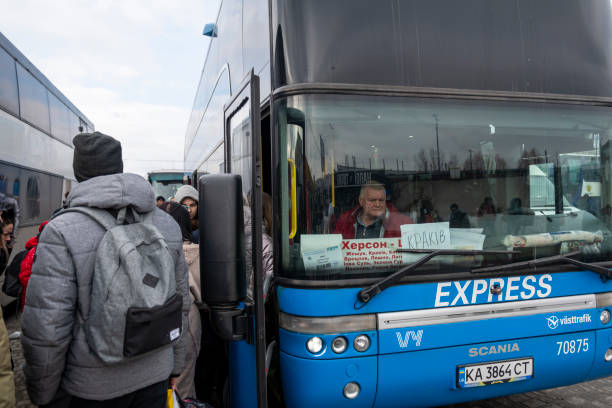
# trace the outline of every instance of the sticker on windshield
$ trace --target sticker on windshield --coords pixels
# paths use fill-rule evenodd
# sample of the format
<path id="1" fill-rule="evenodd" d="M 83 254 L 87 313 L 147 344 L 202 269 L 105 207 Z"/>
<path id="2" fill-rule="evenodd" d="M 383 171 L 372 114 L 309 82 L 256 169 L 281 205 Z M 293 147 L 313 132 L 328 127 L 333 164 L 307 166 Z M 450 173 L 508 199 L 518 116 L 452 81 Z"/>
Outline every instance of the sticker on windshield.
<path id="1" fill-rule="evenodd" d="M 342 243 L 342 237 L 340 234 L 318 235 L 311 235 L 303 234 L 301 237 L 301 255 L 304 263 L 304 267 L 306 271 L 314 272 L 322 270 L 333 270 L 344 269 L 343 255 L 340 247 Z"/>

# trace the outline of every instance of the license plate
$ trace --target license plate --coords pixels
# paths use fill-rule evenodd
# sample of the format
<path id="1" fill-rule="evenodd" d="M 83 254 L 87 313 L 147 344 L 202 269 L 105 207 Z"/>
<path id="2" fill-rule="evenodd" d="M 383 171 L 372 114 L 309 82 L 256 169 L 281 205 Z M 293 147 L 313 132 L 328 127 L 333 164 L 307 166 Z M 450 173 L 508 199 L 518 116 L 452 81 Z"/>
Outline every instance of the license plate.
<path id="1" fill-rule="evenodd" d="M 512 382 L 530 379 L 533 375 L 534 365 L 533 358 L 520 359 L 508 360 L 461 366 L 457 367 L 457 383 L 460 388 L 482 386 L 500 383 Z"/>

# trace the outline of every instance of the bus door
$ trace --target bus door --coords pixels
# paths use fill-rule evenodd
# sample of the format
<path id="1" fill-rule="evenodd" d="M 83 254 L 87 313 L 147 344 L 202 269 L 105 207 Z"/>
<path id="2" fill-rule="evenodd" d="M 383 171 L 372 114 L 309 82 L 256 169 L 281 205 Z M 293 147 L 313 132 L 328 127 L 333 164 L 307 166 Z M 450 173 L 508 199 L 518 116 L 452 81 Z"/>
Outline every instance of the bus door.
<path id="1" fill-rule="evenodd" d="M 242 189 L 245 212 L 245 224 L 250 223 L 252 250 L 252 259 L 246 262 L 253 267 L 253 291 L 255 323 L 254 332 L 251 337 L 254 341 L 230 342 L 230 407 L 252 407 L 257 400 L 259 407 L 266 407 L 265 344 L 265 333 L 262 258 L 262 202 L 261 193 L 262 187 L 261 172 L 261 124 L 259 99 L 259 77 L 251 70 L 232 100 L 224 107 L 225 159 L 227 172 L 240 175 L 242 180 Z M 251 284 L 247 278 L 247 285 Z"/>

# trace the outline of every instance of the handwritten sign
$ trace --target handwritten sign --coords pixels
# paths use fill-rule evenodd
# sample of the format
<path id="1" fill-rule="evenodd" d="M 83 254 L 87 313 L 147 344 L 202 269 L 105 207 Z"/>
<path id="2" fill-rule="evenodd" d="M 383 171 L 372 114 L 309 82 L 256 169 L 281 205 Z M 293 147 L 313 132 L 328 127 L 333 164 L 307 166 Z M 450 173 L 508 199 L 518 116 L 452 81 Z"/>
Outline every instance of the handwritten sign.
<path id="1" fill-rule="evenodd" d="M 437 223 L 415 224 L 409 224 L 401 225 L 401 243 L 403 248 L 410 249 L 448 249 L 452 248 L 451 244 L 449 222 L 439 222 Z"/>

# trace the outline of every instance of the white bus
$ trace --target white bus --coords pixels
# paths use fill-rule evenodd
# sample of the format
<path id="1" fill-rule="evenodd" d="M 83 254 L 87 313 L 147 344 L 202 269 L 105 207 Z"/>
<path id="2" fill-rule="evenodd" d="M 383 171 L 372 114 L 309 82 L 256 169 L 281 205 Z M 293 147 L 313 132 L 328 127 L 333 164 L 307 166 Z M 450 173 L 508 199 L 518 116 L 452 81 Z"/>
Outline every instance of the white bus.
<path id="1" fill-rule="evenodd" d="M 75 180 L 72 167 L 73 146 L 72 137 L 81 132 L 90 132 L 94 130 L 94 124 L 62 94 L 5 36 L 0 33 L 0 193 L 18 200 L 20 210 L 19 229 L 14 247 L 16 253 L 22 249 L 27 239 L 35 235 L 39 224 L 50 217 L 54 210 L 61 206 L 65 195 Z"/>

